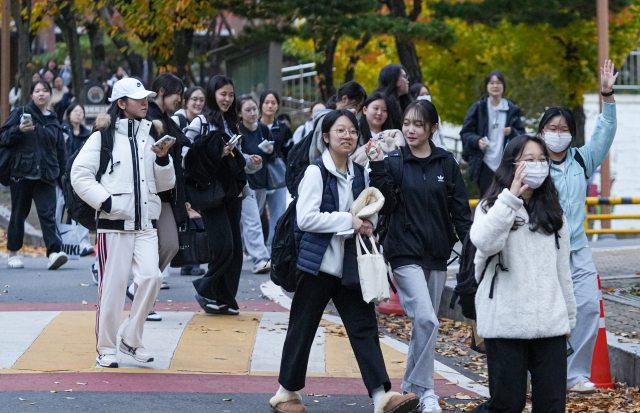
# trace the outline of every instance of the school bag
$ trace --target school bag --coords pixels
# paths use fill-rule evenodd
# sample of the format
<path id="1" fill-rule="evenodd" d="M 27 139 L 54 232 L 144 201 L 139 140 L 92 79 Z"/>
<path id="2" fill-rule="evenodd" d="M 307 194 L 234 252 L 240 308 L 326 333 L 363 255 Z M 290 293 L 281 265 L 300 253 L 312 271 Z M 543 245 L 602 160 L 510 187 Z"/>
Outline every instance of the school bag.
<path id="1" fill-rule="evenodd" d="M 309 152 L 313 139 L 313 135 L 317 125 L 323 117 L 314 120 L 312 129 L 301 141 L 294 145 L 287 155 L 287 165 L 285 176 L 285 183 L 292 197 L 296 197 L 298 188 L 297 184 L 309 164 Z"/>
<path id="2" fill-rule="evenodd" d="M 462 250 L 460 256 L 460 264 L 459 271 L 456 275 L 456 283 L 450 304 L 450 308 L 455 309 L 456 300 L 461 307 L 463 315 L 467 318 L 476 321 L 475 298 L 479 284 L 476 280 L 475 275 L 475 267 L 474 260 L 477 249 L 470 239 L 470 234 L 467 234 L 463 243 Z M 481 282 L 492 259 L 500 254 L 499 253 L 491 256 L 486 260 L 480 280 Z M 499 258 L 497 264 L 502 271 L 508 271 Z M 490 295 L 491 299 L 493 296 L 493 288 L 497 272 L 492 281 Z"/>
<path id="3" fill-rule="evenodd" d="M 81 225 L 91 230 L 96 229 L 96 210 L 80 198 L 72 186 L 70 177 L 71 169 L 76 158 L 82 148 L 81 147 L 72 155 L 68 158 L 64 174 L 61 178 L 61 187 L 65 202 L 65 206 L 70 217 Z M 102 175 L 106 172 L 108 164 L 111 159 L 113 147 L 113 137 L 108 136 L 105 129 L 99 129 L 101 137 L 101 146 L 99 167 L 96 176 L 96 181 L 100 182 Z"/>
<path id="4" fill-rule="evenodd" d="M 295 292 L 301 271 L 297 267 L 299 252 L 295 239 L 296 215 L 296 207 L 298 199 L 297 192 L 297 187 L 303 177 L 300 175 L 296 181 L 296 194 L 285 212 L 278 220 L 275 229 L 272 243 L 271 266 L 270 278 L 274 284 L 278 285 L 288 292 Z M 323 183 L 324 188 L 328 179 L 328 172 L 320 160 L 313 163 L 319 167 L 322 175 Z"/>

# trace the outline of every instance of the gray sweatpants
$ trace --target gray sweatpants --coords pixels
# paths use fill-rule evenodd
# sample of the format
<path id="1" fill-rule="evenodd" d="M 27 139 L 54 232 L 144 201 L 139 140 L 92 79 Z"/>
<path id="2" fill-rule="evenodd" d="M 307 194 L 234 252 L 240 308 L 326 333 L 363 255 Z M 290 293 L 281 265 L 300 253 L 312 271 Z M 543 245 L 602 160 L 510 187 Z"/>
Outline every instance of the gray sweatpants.
<path id="1" fill-rule="evenodd" d="M 270 259 L 270 255 L 264 243 L 264 238 L 258 205 L 256 198 L 255 191 L 251 190 L 251 194 L 242 200 L 241 222 L 242 226 L 242 236 L 245 248 L 251 257 L 253 264 L 253 268 L 256 269 L 258 265 Z"/>
<path id="2" fill-rule="evenodd" d="M 573 289 L 577 307 L 576 326 L 572 331 L 572 336 L 570 340 L 574 352 L 568 359 L 567 388 L 572 387 L 582 380 L 589 380 L 591 373 L 591 366 L 594 349 L 598 332 L 600 315 L 599 294 L 597 278 L 597 271 L 594 264 L 591 250 L 588 246 L 570 253 L 570 265 L 573 282 Z"/>
<path id="3" fill-rule="evenodd" d="M 434 390 L 434 370 L 435 348 L 439 324 L 437 313 L 447 276 L 445 271 L 428 271 L 417 265 L 409 265 L 394 269 L 394 278 L 401 304 L 412 323 L 411 339 L 408 352 L 405 372 L 401 388 L 405 391 L 412 392 L 421 397 L 425 390 Z"/>

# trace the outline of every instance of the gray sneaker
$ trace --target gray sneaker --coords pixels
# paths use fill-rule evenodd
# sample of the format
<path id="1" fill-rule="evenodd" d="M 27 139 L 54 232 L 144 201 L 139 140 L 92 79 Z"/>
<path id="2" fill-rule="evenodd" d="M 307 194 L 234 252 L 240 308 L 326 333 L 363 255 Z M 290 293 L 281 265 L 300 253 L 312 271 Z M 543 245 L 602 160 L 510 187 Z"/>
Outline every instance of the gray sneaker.
<path id="1" fill-rule="evenodd" d="M 122 340 L 121 340 L 119 348 L 121 352 L 132 357 L 137 361 L 146 363 L 155 361 L 154 359 L 148 351 L 143 347 L 134 348 L 128 345 Z"/>

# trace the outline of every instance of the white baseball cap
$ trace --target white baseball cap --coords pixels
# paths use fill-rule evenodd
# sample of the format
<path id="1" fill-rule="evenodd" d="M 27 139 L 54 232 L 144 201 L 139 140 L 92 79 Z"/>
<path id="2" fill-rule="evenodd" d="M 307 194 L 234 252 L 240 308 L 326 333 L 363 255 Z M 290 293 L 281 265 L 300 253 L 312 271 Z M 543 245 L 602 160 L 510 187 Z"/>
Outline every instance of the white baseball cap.
<path id="1" fill-rule="evenodd" d="M 111 103 L 121 98 L 126 97 L 133 99 L 140 99 L 150 97 L 156 97 L 156 93 L 145 89 L 141 81 L 134 78 L 123 78 L 114 84 L 111 96 L 109 100 Z"/>

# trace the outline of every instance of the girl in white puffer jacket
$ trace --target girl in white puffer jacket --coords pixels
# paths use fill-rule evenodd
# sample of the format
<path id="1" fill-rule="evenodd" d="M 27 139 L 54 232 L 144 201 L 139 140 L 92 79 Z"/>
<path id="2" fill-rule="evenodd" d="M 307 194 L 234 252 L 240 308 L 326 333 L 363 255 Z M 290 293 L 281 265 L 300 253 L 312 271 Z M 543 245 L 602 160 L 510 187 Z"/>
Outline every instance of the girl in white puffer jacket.
<path id="1" fill-rule="evenodd" d="M 470 233 L 471 240 L 477 248 L 474 262 L 479 285 L 475 300 L 478 334 L 484 338 L 487 352 L 491 399 L 473 411 L 478 412 L 522 412 L 526 403 L 527 370 L 531 373 L 533 411 L 549 413 L 565 412 L 566 394 L 567 338 L 576 321 L 576 308 L 569 264 L 569 234 L 553 181 L 549 174 L 549 153 L 543 140 L 538 137 L 520 136 L 511 140 L 505 149 L 504 156 L 486 196 L 478 206 Z"/>
<path id="2" fill-rule="evenodd" d="M 100 163 L 101 135 L 98 131 L 89 137 L 74 161 L 71 171 L 71 183 L 78 196 L 97 211 L 99 274 L 99 290 L 95 331 L 97 342 L 97 363 L 103 367 L 118 367 L 116 338 L 122 314 L 129 273 L 133 272 L 136 291 L 130 314 L 121 334 L 120 351 L 142 362 L 150 362 L 154 359 L 144 348 L 141 342 L 144 322 L 156 299 L 162 280 L 158 267 L 159 260 L 156 221 L 160 216 L 161 202 L 157 192 L 170 190 L 175 184 L 175 174 L 171 158 L 168 154 L 169 144 L 161 148 L 153 145 L 161 135 L 146 117 L 148 106 L 146 98 L 155 96 L 154 92 L 146 91 L 139 80 L 127 78 L 119 81 L 114 85 L 109 112 L 112 121 L 106 130 L 107 136 L 113 136 L 113 148 L 107 169 L 99 182 L 95 180 Z"/>

